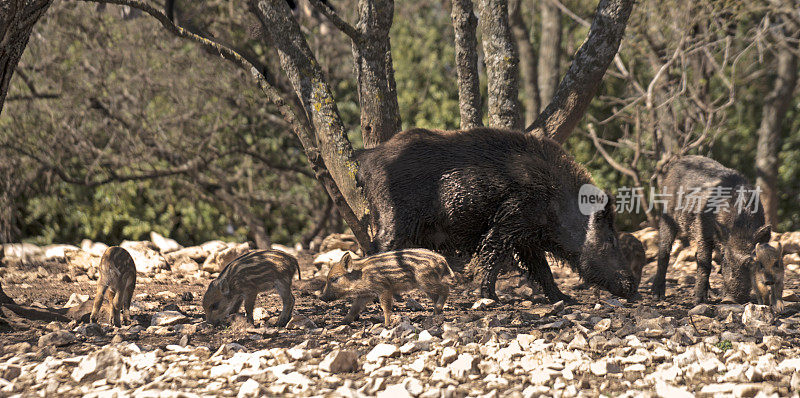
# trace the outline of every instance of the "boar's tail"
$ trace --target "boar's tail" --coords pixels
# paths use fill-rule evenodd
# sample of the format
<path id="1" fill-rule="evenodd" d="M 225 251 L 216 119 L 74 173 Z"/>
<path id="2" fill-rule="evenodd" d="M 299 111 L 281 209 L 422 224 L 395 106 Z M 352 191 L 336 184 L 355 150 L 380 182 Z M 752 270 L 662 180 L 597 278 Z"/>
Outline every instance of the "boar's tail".
<path id="1" fill-rule="evenodd" d="M 295 267 L 297 272 L 298 280 L 302 280 L 301 273 L 299 265 L 299 263 L 296 259 L 294 262 Z"/>

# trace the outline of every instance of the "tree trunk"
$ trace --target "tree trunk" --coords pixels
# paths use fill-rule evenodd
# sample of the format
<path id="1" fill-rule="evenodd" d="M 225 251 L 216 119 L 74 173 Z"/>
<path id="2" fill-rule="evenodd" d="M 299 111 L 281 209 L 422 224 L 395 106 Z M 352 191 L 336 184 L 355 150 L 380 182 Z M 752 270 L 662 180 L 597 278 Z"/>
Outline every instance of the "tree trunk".
<path id="1" fill-rule="evenodd" d="M 482 126 L 482 100 L 480 90 L 480 82 L 478 70 L 478 55 L 476 34 L 477 18 L 473 11 L 472 0 L 453 0 L 451 15 L 455 36 L 455 54 L 456 60 L 455 64 L 457 73 L 459 93 L 460 127 L 466 129 Z"/>
<path id="2" fill-rule="evenodd" d="M 50 6 L 53 0 L 5 0 L 0 3 L 0 113 L 2 113 L 3 107 L 9 88 L 12 75 L 27 45 L 33 27 Z"/>
<path id="3" fill-rule="evenodd" d="M 481 15 L 480 22 L 484 54 L 488 80 L 488 118 L 490 126 L 513 129 L 522 129 L 518 96 L 518 64 L 519 60 L 517 55 L 508 21 L 508 6 L 506 0 L 481 0 Z"/>
<path id="4" fill-rule="evenodd" d="M 760 126 L 758 130 L 758 138 L 756 160 L 757 178 L 756 182 L 761 190 L 761 200 L 764 207 L 766 222 L 774 227 L 779 223 L 777 211 L 779 206 L 777 189 L 779 160 L 778 156 L 781 146 L 781 126 L 787 111 L 793 99 L 792 94 L 797 83 L 798 73 L 798 63 L 797 56 L 794 52 L 798 49 L 781 46 L 777 58 L 777 69 L 772 89 L 765 99 Z"/>
<path id="5" fill-rule="evenodd" d="M 359 87 L 359 100 L 360 104 L 362 136 L 365 148 L 371 148 L 387 140 L 400 130 L 401 126 L 391 60 L 389 33 L 392 23 L 394 6 L 392 0 L 358 0 L 359 20 L 356 27 L 361 34 L 353 44 L 353 49 L 356 77 Z"/>
<path id="6" fill-rule="evenodd" d="M 334 201 L 340 195 L 347 203 L 336 203 L 337 207 L 352 229 L 363 249 L 368 250 L 370 239 L 368 231 L 369 219 L 369 210 L 366 197 L 356 178 L 359 166 L 354 157 L 353 149 L 346 136 L 346 132 L 335 102 L 320 66 L 309 47 L 285 0 L 258 0 L 254 8 L 278 53 L 281 65 L 301 102 L 308 117 L 314 127 L 320 153 L 326 168 L 335 184 L 324 184 Z M 314 161 L 315 154 L 309 154 L 310 161 Z M 308 143 L 303 146 L 307 148 L 313 143 Z M 318 176 L 321 180 L 325 176 Z"/>
<path id="7" fill-rule="evenodd" d="M 558 87 L 551 102 L 537 118 L 533 125 L 529 126 L 526 130 L 535 134 L 545 134 L 558 142 L 563 143 L 581 119 L 601 83 L 606 70 L 616 54 L 635 0 L 601 0 L 596 10 L 589 34 L 586 40 L 577 52 L 571 65 Z"/>
<path id="8" fill-rule="evenodd" d="M 518 51 L 520 62 L 520 75 L 524 92 L 523 100 L 525 125 L 527 125 L 534 122 L 539 113 L 540 105 L 538 78 L 537 57 L 533 46 L 531 42 L 529 30 L 522 17 L 521 10 L 522 0 L 512 0 L 509 4 L 509 20 Z"/>
<path id="9" fill-rule="evenodd" d="M 560 76 L 559 69 L 560 64 L 562 31 L 561 12 L 558 7 L 549 0 L 540 0 L 541 14 L 541 31 L 538 64 L 538 78 L 540 98 L 543 104 L 549 104 L 552 99 L 558 85 Z"/>

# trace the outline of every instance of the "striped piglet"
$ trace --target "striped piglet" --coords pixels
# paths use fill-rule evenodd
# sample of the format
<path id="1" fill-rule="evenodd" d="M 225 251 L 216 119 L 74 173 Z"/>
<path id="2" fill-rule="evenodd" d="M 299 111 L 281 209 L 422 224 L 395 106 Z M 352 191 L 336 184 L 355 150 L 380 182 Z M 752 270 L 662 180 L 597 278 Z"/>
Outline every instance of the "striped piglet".
<path id="1" fill-rule="evenodd" d="M 256 298 L 258 294 L 270 288 L 274 287 L 282 299 L 283 307 L 278 320 L 276 326 L 285 326 L 290 319 L 295 301 L 291 289 L 292 279 L 296 271 L 300 280 L 300 270 L 297 260 L 292 256 L 284 252 L 276 250 L 253 250 L 231 261 L 210 284 L 203 298 L 203 306 L 208 323 L 217 324 L 228 315 L 238 312 L 239 308 L 244 304 L 247 322 L 254 324 L 253 313 Z"/>
<path id="2" fill-rule="evenodd" d="M 434 304 L 434 313 L 441 313 L 449 292 L 449 286 L 441 280 L 447 276 L 455 276 L 444 257 L 432 251 L 424 249 L 408 249 L 388 252 L 356 260 L 352 258 L 349 252 L 344 255 L 338 264 L 334 265 L 329 272 L 325 286 L 320 299 L 327 302 L 346 297 L 354 298 L 352 306 L 343 321 L 347 324 L 357 319 L 366 304 L 378 297 L 383 310 L 385 325 L 390 325 L 391 313 L 394 295 L 418 288 L 427 294 Z"/>

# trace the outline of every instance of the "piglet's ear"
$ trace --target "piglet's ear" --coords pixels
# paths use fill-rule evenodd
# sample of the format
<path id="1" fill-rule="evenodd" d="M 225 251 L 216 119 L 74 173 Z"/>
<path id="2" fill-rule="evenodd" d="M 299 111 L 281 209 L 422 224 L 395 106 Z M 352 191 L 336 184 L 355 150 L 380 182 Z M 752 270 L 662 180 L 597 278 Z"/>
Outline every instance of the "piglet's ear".
<path id="1" fill-rule="evenodd" d="M 771 226 L 768 224 L 759 228 L 754 234 L 753 238 L 755 243 L 768 243 L 771 237 Z"/>
<path id="2" fill-rule="evenodd" d="M 342 257 L 339 264 L 345 271 L 346 272 L 350 272 L 351 270 L 352 258 L 351 252 L 347 251 Z"/>

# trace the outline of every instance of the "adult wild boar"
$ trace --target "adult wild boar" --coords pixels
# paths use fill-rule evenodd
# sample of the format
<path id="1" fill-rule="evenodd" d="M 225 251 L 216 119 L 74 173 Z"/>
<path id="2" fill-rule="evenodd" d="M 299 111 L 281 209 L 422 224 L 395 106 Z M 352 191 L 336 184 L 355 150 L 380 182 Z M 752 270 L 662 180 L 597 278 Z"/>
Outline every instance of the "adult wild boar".
<path id="1" fill-rule="evenodd" d="M 373 214 L 372 226 L 377 234 L 371 252 L 423 247 L 447 254 L 465 253 L 476 254 L 475 262 L 485 271 L 480 294 L 496 300 L 495 283 L 499 273 L 516 256 L 519 266 L 528 276 L 529 282 L 537 281 L 550 301 L 572 300 L 556 286 L 545 255 L 546 251 L 564 260 L 586 280 L 619 296 L 630 297 L 636 292 L 633 277 L 621 258 L 614 223 L 614 209 L 610 199 L 602 210 L 586 215 L 580 211 L 578 194 L 582 185 L 594 183 L 589 173 L 551 139 L 520 132 L 488 128 L 477 128 L 464 131 L 437 131 L 414 129 L 399 133 L 377 147 L 359 152 L 357 157 L 361 165 L 359 177 L 364 186 Z"/>
<path id="2" fill-rule="evenodd" d="M 760 204 L 757 192 L 739 172 L 725 167 L 710 158 L 699 156 L 686 156 L 670 161 L 665 167 L 658 181 L 665 201 L 659 224 L 659 248 L 657 258 L 658 267 L 652 288 L 655 295 L 662 300 L 665 295 L 665 281 L 672 245 L 677 236 L 686 243 L 690 239 L 697 243 L 696 259 L 697 263 L 694 298 L 695 303 L 708 301 L 709 277 L 712 266 L 712 255 L 716 246 L 722 254 L 723 301 L 743 303 L 749 301 L 751 289 L 751 272 L 754 260 L 753 253 L 757 243 L 767 243 L 770 238 L 770 226 L 765 225 L 763 209 Z"/>

